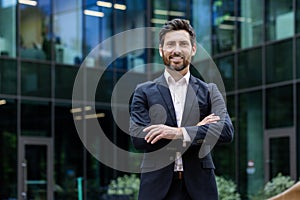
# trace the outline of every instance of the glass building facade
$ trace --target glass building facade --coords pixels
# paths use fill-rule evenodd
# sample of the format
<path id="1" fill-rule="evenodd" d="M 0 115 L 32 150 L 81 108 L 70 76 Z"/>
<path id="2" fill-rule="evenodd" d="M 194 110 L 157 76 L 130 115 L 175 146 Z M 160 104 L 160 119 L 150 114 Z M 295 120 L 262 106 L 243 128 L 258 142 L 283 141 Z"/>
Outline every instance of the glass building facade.
<path id="1" fill-rule="evenodd" d="M 58 0 L 0 0 L 0 200 L 21 199 L 26 195 L 30 199 L 76 199 L 81 178 L 84 199 L 99 199 L 110 181 L 123 173 L 101 163 L 85 148 L 74 124 L 74 120 L 81 123 L 83 132 L 88 134 L 90 121 L 96 118 L 109 139 L 121 149 L 132 150 L 130 139 L 114 120 L 114 115 L 111 105 L 111 98 L 115 87 L 125 74 L 130 71 L 130 80 L 135 83 L 151 79 L 161 73 L 163 68 L 159 65 L 151 66 L 146 63 L 161 63 L 157 49 L 146 48 L 127 53 L 114 60 L 107 67 L 102 64 L 113 57 L 121 46 L 130 47 L 137 39 L 146 43 L 156 38 L 146 34 L 137 38 L 124 38 L 121 43 L 109 43 L 106 48 L 98 52 L 102 60 L 88 56 L 98 44 L 113 36 L 134 28 L 159 27 L 167 20 L 174 18 L 187 18 L 197 31 L 197 40 L 214 60 L 225 85 L 228 110 L 235 127 L 235 136 L 233 144 L 214 147 L 213 154 L 216 167 L 216 174 L 231 179 L 238 185 L 238 189 L 244 199 L 257 192 L 265 183 L 280 172 L 296 180 L 300 172 L 299 126 L 300 122 L 300 20 L 300 1 L 296 0 L 190 0 L 186 1 L 156 0 L 109 0 L 105 1 L 89 0 L 62 1 Z M 88 66 L 84 68 L 86 79 L 82 85 L 83 91 L 89 89 L 89 85 L 98 82 L 94 105 L 85 99 L 78 100 L 79 109 L 72 108 L 72 96 L 74 82 L 83 62 Z M 99 81 L 95 75 L 100 70 L 103 75 Z M 91 114 L 91 108 L 95 109 L 96 115 Z M 194 63 L 201 65 L 206 62 Z"/>

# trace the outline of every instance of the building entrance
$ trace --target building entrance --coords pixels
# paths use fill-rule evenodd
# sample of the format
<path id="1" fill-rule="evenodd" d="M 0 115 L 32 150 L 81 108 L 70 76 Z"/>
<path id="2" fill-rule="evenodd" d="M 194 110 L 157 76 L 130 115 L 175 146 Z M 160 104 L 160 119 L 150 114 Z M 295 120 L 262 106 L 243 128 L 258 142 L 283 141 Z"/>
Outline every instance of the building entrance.
<path id="1" fill-rule="evenodd" d="M 50 138 L 24 137 L 20 137 L 18 147 L 19 147 L 18 158 L 18 199 L 27 200 L 31 199 L 48 200 L 53 200 L 53 150 L 52 139 Z"/>

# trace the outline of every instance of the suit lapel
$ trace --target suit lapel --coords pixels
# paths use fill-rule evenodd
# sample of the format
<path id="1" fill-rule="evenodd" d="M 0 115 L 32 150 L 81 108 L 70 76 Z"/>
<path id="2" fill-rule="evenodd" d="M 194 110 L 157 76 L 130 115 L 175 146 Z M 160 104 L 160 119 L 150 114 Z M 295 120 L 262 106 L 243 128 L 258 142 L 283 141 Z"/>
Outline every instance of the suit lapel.
<path id="1" fill-rule="evenodd" d="M 156 82 L 157 82 L 157 87 L 160 93 L 164 100 L 165 106 L 168 110 L 171 118 L 174 123 L 177 124 L 176 116 L 175 115 L 175 111 L 172 99 L 169 88 L 168 87 L 167 83 L 163 75 L 159 77 Z"/>
<path id="2" fill-rule="evenodd" d="M 190 80 L 188 85 L 186 97 L 185 102 L 184 111 L 183 113 L 181 125 L 184 126 L 189 118 L 189 113 L 190 115 L 191 110 L 194 106 L 194 104 L 197 104 L 196 98 L 197 97 L 197 93 L 199 88 L 199 86 L 196 82 L 195 78 L 192 76 L 190 76 Z M 196 106 L 197 107 L 199 105 L 196 105 Z"/>

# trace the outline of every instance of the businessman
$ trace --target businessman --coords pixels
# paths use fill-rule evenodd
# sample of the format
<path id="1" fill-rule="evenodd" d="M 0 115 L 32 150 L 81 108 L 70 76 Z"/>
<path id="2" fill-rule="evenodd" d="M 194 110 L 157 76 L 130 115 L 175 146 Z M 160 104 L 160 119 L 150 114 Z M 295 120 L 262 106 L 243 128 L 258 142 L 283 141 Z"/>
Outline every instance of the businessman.
<path id="1" fill-rule="evenodd" d="M 130 134 L 135 148 L 143 151 L 144 155 L 141 167 L 141 178 L 139 196 L 139 200 L 218 200 L 218 195 L 214 171 L 215 167 L 210 152 L 212 147 L 217 143 L 230 143 L 233 138 L 233 126 L 227 111 L 223 97 L 215 84 L 208 84 L 190 74 L 190 63 L 197 50 L 195 32 L 187 20 L 181 19 L 174 19 L 164 24 L 159 34 L 159 52 L 165 66 L 163 74 L 157 79 L 138 85 L 134 93 L 130 109 Z"/>

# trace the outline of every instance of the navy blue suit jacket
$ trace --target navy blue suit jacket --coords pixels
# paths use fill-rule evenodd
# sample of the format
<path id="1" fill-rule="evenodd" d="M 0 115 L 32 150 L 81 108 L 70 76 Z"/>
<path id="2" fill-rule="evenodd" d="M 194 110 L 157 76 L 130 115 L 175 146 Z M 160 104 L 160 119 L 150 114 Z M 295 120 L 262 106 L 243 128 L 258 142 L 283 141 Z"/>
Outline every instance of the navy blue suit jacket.
<path id="1" fill-rule="evenodd" d="M 215 84 L 208 84 L 196 78 L 191 75 L 187 92 L 181 127 L 185 128 L 191 139 L 184 148 L 182 140 L 170 140 L 164 139 L 160 140 L 154 144 L 147 143 L 144 139 L 146 133 L 142 131 L 145 127 L 154 124 L 164 124 L 173 127 L 177 127 L 175 112 L 168 85 L 163 75 L 157 79 L 138 85 L 134 93 L 130 110 L 131 119 L 130 124 L 130 130 L 132 141 L 136 149 L 144 151 L 144 155 L 141 167 L 141 180 L 139 196 L 139 200 L 160 200 L 164 198 L 170 187 L 174 172 L 174 160 L 176 152 L 180 151 L 182 154 L 184 173 L 184 179 L 189 195 L 196 200 L 213 200 L 218 199 L 217 190 L 214 173 L 214 164 L 210 152 L 211 148 L 217 143 L 228 143 L 232 141 L 233 137 L 233 127 L 227 111 L 223 97 L 219 91 Z M 194 126 L 211 112 L 221 117 L 220 122 L 201 126 Z"/>

